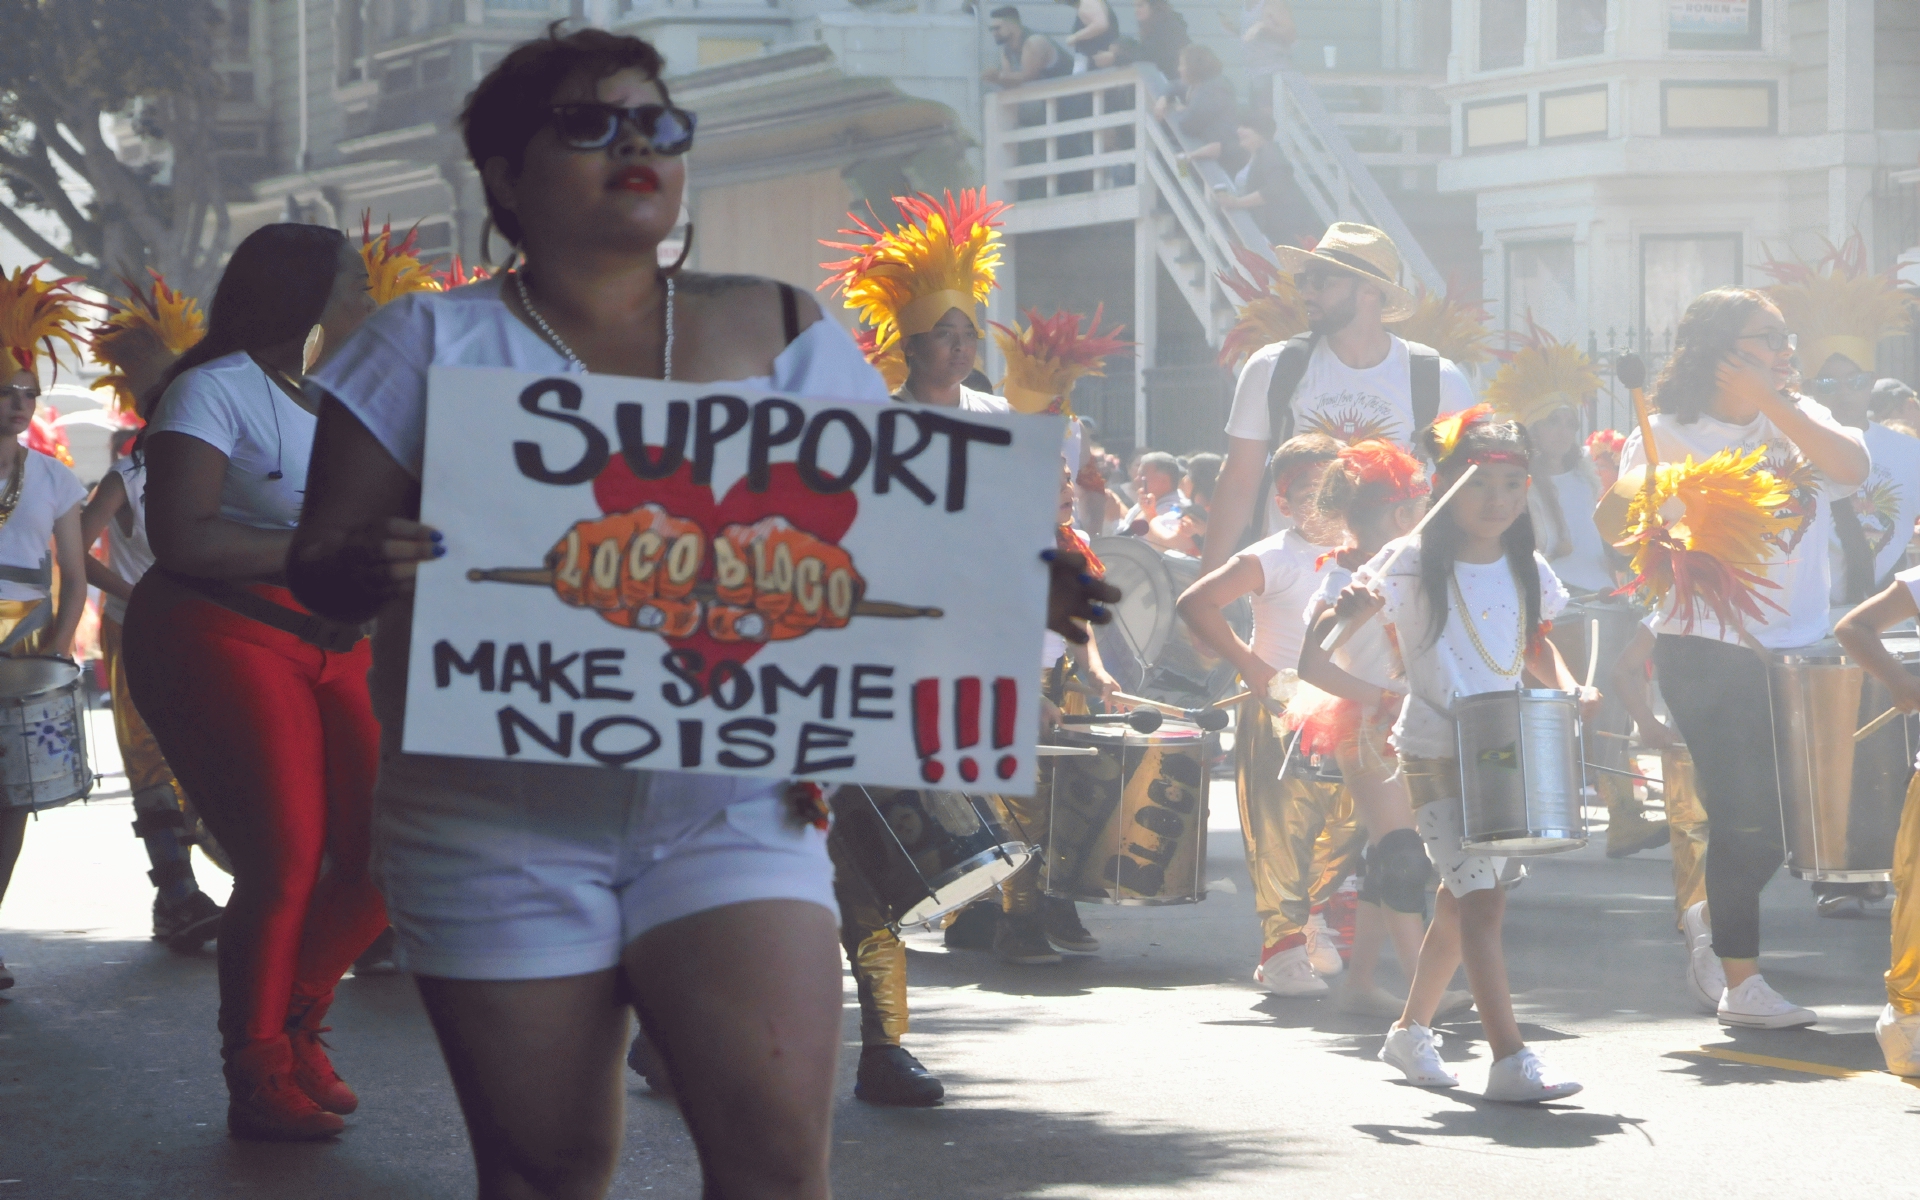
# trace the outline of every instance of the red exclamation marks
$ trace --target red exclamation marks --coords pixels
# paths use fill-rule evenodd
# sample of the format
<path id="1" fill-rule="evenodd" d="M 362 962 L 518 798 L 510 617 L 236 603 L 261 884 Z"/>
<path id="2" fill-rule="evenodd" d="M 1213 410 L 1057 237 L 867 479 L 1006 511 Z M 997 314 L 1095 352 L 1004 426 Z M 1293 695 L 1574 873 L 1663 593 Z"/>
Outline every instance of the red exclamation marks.
<path id="1" fill-rule="evenodd" d="M 912 721 L 916 755 L 921 758 L 921 776 L 926 783 L 937 783 L 944 774 L 943 765 L 932 756 L 940 752 L 941 746 L 938 728 L 940 709 L 939 680 L 931 678 L 916 680 L 912 687 Z"/>
<path id="2" fill-rule="evenodd" d="M 1001 749 L 1013 744 L 1017 703 L 1017 686 L 1014 678 L 998 677 L 993 682 L 993 748 Z M 1017 760 L 1012 754 L 1005 754 L 996 761 L 996 773 L 1001 780 L 1011 779 L 1017 767 Z"/>
<path id="3" fill-rule="evenodd" d="M 956 749 L 963 750 L 978 744 L 980 740 L 980 715 L 982 695 L 981 680 L 977 677 L 965 677 L 955 680 L 955 727 Z M 958 769 L 962 779 L 969 783 L 977 781 L 980 769 L 972 756 L 964 756 L 959 759 Z"/>

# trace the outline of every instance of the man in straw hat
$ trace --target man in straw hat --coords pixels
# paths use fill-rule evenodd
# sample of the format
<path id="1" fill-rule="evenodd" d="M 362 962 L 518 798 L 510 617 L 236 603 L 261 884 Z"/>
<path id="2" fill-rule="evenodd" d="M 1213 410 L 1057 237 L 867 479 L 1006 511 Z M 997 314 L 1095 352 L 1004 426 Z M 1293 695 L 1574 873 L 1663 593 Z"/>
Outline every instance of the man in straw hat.
<path id="1" fill-rule="evenodd" d="M 1459 368 L 1428 347 L 1405 341 L 1383 327 L 1413 314 L 1416 300 L 1400 283 L 1401 259 L 1390 237 L 1374 227 L 1349 222 L 1331 224 L 1314 250 L 1275 246 L 1281 270 L 1291 272 L 1307 313 L 1309 332 L 1255 351 L 1241 370 L 1227 426 L 1229 451 L 1215 490 L 1203 570 L 1215 570 L 1237 549 L 1257 506 L 1270 450 L 1297 432 L 1325 433 L 1344 443 L 1380 437 L 1410 449 L 1418 432 L 1440 412 L 1464 410 L 1474 403 L 1471 385 Z"/>

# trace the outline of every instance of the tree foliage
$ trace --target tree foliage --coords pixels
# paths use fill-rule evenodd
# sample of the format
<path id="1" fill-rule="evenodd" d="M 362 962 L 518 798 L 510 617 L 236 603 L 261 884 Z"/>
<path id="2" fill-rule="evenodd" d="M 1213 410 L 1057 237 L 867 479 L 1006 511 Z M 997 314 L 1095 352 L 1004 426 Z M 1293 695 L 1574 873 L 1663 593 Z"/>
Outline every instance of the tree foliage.
<path id="1" fill-rule="evenodd" d="M 135 277 L 151 266 L 188 294 L 205 294 L 216 275 L 228 232 L 228 217 L 213 139 L 213 123 L 225 85 L 214 70 L 215 36 L 224 14 L 208 0 L 0 0 L 0 226 L 62 270 L 110 291 L 116 276 Z M 102 130 L 103 116 L 136 113 L 139 133 L 169 147 L 172 161 L 131 166 L 118 158 Z M 69 236 L 64 246 L 44 236 L 20 216 L 27 209 L 51 213 L 65 225 Z M 60 167 L 86 180 L 92 197 L 63 182 Z"/>

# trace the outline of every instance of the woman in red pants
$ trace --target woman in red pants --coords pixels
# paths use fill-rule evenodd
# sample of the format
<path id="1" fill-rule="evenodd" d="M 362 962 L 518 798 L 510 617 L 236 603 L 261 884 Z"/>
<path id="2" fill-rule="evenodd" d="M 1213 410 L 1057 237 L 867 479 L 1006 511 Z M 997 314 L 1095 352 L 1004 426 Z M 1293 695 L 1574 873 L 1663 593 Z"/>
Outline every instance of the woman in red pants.
<path id="1" fill-rule="evenodd" d="M 177 776 L 230 856 L 236 878 L 219 932 L 220 1028 L 233 1136 L 274 1140 L 320 1138 L 339 1132 L 358 1100 L 334 1073 L 318 1037 L 337 980 L 386 925 L 384 906 L 368 874 L 370 806 L 379 737 L 366 686 L 370 652 L 361 630 L 312 617 L 283 586 L 284 561 L 300 511 L 315 420 L 301 377 L 360 324 L 374 307 L 361 255 L 337 230 L 284 223 L 259 229 L 238 246 L 215 292 L 207 336 L 169 371 L 157 403 L 146 397 L 147 525 L 156 563 L 128 602 L 124 633 L 126 667 L 133 694 Z"/>

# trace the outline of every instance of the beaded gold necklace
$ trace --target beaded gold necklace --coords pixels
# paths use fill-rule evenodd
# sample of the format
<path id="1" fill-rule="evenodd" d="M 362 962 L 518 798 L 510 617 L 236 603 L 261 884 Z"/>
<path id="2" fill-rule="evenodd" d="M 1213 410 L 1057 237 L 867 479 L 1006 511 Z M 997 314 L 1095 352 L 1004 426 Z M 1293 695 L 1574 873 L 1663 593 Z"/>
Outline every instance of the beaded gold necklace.
<path id="1" fill-rule="evenodd" d="M 1470 642 L 1486 666 L 1500 677 L 1514 677 L 1519 675 L 1524 666 L 1526 647 L 1524 602 L 1519 602 L 1516 617 L 1516 650 L 1512 666 L 1503 667 L 1491 656 L 1480 638 L 1474 617 L 1464 598 L 1456 575 L 1450 576 L 1449 583 L 1455 608 L 1459 611 Z M 1516 601 L 1522 600 L 1516 594 Z"/>

